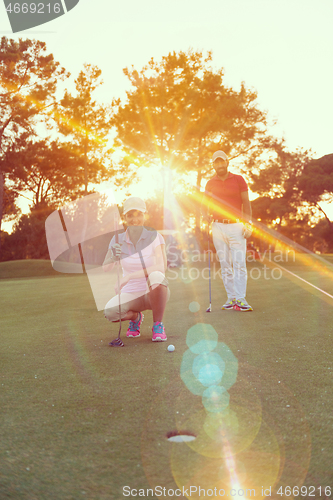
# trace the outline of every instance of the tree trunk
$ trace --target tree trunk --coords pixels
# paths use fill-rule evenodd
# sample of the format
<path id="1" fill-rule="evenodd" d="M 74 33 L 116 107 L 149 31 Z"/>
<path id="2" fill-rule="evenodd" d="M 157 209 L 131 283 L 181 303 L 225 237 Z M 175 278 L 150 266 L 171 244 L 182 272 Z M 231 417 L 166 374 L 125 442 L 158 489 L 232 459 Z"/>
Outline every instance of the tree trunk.
<path id="1" fill-rule="evenodd" d="M 333 231 L 333 222 L 331 221 L 330 220 L 324 210 L 320 207 L 318 203 L 316 203 L 317 208 L 319 208 L 319 209 L 324 215 L 328 223 L 331 230 Z"/>
<path id="2" fill-rule="evenodd" d="M 202 170 L 200 169 L 197 174 L 197 179 L 196 186 L 198 191 L 200 191 L 202 178 Z"/>

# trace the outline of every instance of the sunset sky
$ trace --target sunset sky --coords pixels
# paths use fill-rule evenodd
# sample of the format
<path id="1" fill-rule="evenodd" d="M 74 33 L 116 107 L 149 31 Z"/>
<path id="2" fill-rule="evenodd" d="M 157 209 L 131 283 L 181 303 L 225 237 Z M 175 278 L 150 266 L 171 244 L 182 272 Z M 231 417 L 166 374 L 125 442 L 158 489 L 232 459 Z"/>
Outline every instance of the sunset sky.
<path id="1" fill-rule="evenodd" d="M 278 136 L 284 136 L 290 149 L 299 147 L 312 150 L 314 158 L 333 153 L 333 129 L 332 68 L 333 38 L 332 22 L 333 14 L 333 2 L 329 0 L 295 0 L 291 1 L 278 0 L 211 0 L 191 2 L 187 0 L 162 2 L 147 0 L 138 1 L 80 0 L 79 4 L 65 15 L 45 25 L 13 35 L 3 6 L 3 14 L 0 18 L 0 34 L 17 39 L 28 37 L 45 41 L 49 52 L 72 74 L 71 81 L 77 76 L 85 62 L 97 65 L 102 69 L 104 84 L 98 95 L 100 101 L 107 103 L 114 97 L 126 98 L 125 92 L 129 87 L 127 78 L 122 74 L 122 68 L 133 65 L 138 70 L 152 57 L 158 60 L 171 51 L 193 49 L 213 52 L 213 65 L 217 68 L 224 67 L 225 84 L 237 90 L 243 80 L 248 87 L 257 89 L 259 106 L 268 111 L 269 120 L 279 122 L 271 131 Z"/>

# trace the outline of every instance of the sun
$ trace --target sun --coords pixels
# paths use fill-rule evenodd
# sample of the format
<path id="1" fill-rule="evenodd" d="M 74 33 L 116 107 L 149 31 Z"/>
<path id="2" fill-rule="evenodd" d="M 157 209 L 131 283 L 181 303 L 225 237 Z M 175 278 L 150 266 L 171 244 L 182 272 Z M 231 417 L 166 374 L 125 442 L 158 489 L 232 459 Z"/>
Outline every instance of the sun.
<path id="1" fill-rule="evenodd" d="M 139 167 L 137 171 L 139 180 L 135 185 L 131 186 L 131 194 L 135 196 L 139 196 L 145 199 L 152 198 L 157 196 L 161 196 L 164 190 L 165 180 L 165 176 L 164 167 L 160 164 L 151 164 L 148 166 L 143 166 Z"/>

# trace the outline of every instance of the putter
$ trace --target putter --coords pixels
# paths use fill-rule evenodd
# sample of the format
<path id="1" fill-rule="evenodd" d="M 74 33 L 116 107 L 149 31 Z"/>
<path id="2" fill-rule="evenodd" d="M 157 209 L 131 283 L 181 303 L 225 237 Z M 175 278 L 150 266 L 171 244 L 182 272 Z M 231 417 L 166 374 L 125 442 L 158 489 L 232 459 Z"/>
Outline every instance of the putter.
<path id="1" fill-rule="evenodd" d="M 209 263 L 208 261 L 209 267 L 209 298 L 210 304 L 208 308 L 206 309 L 206 313 L 210 313 L 212 311 L 211 302 L 212 304 L 211 297 L 211 266 L 210 251 L 209 232 L 209 225 L 208 228 L 208 257 Z"/>
<path id="2" fill-rule="evenodd" d="M 119 328 L 118 337 L 114 340 L 109 343 L 110 346 L 123 347 L 124 345 L 120 337 L 121 333 L 121 328 L 122 324 L 121 319 L 121 309 L 120 288 L 120 257 L 119 257 L 116 263 L 117 267 L 117 279 L 118 289 L 119 309 Z M 115 234 L 116 243 L 119 243 L 118 228 L 118 224 L 115 219 L 116 235 Z"/>

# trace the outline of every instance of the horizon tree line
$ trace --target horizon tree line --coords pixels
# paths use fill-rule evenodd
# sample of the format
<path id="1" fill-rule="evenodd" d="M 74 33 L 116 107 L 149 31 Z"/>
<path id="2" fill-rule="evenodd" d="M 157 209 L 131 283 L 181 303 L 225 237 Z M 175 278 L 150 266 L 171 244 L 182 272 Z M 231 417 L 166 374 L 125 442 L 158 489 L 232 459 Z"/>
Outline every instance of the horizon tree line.
<path id="1" fill-rule="evenodd" d="M 222 149 L 239 165 L 251 189 L 260 196 L 252 202 L 254 216 L 269 227 L 276 227 L 281 233 L 311 249 L 320 242 L 329 249 L 333 249 L 332 224 L 319 202 L 333 198 L 333 154 L 314 161 L 310 151 L 300 150 L 289 152 L 283 140 L 275 138 L 269 133 L 267 113 L 259 108 L 256 92 L 242 84 L 238 91 L 224 85 L 224 68 L 214 69 L 212 54 L 191 50 L 170 53 L 159 61 L 152 59 L 139 71 L 133 67 L 122 70 L 132 84 L 125 101 L 115 98 L 108 105 L 95 101 L 94 91 L 103 84 L 100 68 L 87 63 L 74 81 L 75 93 L 65 90 L 61 99 L 57 97 L 58 82 L 66 81 L 70 75 L 47 51 L 45 43 L 30 39 L 15 41 L 2 36 L 0 44 L 0 229 L 2 220 L 17 220 L 12 235 L 1 231 L 0 261 L 15 258 L 45 258 L 45 244 L 40 252 L 33 250 L 35 242 L 43 239 L 43 224 L 48 214 L 67 202 L 90 193 L 89 184 L 99 184 L 112 177 L 116 186 L 128 188 L 137 179 L 136 171 L 141 165 L 158 164 L 169 167 L 179 174 L 195 173 L 196 187 L 189 193 L 193 201 L 185 205 L 194 219 L 197 236 L 200 232 L 200 219 L 198 198 L 203 182 L 213 174 L 210 158 L 216 148 Z M 29 214 L 20 215 L 16 203 L 22 193 L 28 193 L 32 203 Z M 112 156 L 116 150 L 120 159 L 115 161 Z M 116 135 L 110 147 L 110 133 Z"/>

